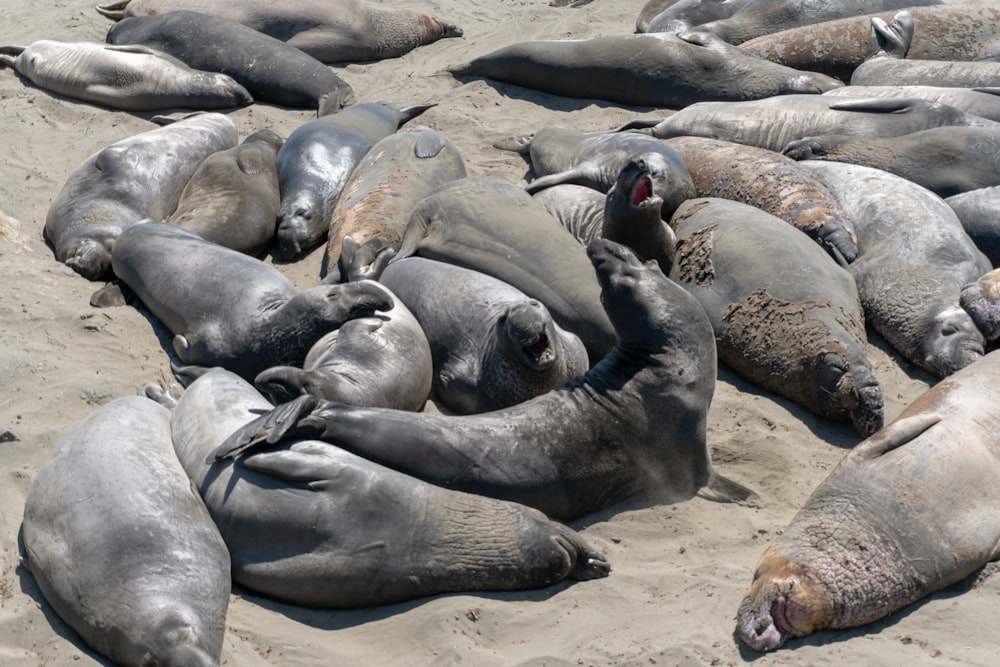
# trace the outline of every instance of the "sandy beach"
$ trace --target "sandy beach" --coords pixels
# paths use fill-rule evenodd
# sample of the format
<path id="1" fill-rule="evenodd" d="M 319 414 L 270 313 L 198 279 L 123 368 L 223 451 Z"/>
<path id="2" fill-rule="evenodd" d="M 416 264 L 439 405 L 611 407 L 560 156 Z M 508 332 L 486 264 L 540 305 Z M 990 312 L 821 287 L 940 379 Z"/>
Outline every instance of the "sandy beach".
<path id="1" fill-rule="evenodd" d="M 734 618 L 760 553 L 788 523 L 800 505 L 858 439 L 850 425 L 825 422 L 795 404 L 754 388 L 721 367 L 709 421 L 709 445 L 718 471 L 760 494 L 754 506 L 725 505 L 698 499 L 672 505 L 623 504 L 573 524 L 613 565 L 609 578 L 516 593 L 446 595 L 372 609 L 344 611 L 309 610 L 275 602 L 236 588 L 231 598 L 222 661 L 224 665 L 727 665 L 996 665 L 1000 613 L 1000 580 L 991 564 L 973 580 L 907 608 L 877 623 L 850 631 L 821 632 L 762 656 L 746 649 L 734 636 Z M 116 111 L 55 96 L 4 68 L 0 73 L 0 313 L 3 334 L 0 361 L 0 666 L 105 665 L 46 604 L 30 573 L 18 565 L 17 535 L 29 486 L 60 440 L 96 407 L 151 382 L 169 382 L 170 333 L 145 311 L 131 307 L 98 310 L 88 304 L 97 287 L 57 261 L 41 235 L 48 207 L 69 175 L 88 155 L 119 140 L 155 128 L 148 114 Z M 488 4 L 450 0 L 387 0 L 384 5 L 412 7 L 461 26 L 466 36 L 421 47 L 401 58 L 334 68 L 354 87 L 358 100 L 437 104 L 418 121 L 448 136 L 461 148 L 471 175 L 496 174 L 519 184 L 530 174 L 523 157 L 491 147 L 494 140 L 556 123 L 590 131 L 611 129 L 635 117 L 663 117 L 668 111 L 562 98 L 485 80 L 458 81 L 443 70 L 506 44 L 527 39 L 576 38 L 632 33 L 642 0 L 598 0 L 579 8 L 553 8 L 543 0 L 497 0 Z M 111 22 L 94 11 L 93 0 L 48 0 L 32 3 L 1 0 L 4 44 L 26 44 L 39 39 L 102 41 Z M 870 334 L 869 357 L 884 389 L 888 422 L 934 381 Z M 286 136 L 313 113 L 256 103 L 227 113 L 238 125 L 241 139 L 263 127 Z M 318 281 L 321 247 L 296 263 L 279 266 L 301 288 Z"/>

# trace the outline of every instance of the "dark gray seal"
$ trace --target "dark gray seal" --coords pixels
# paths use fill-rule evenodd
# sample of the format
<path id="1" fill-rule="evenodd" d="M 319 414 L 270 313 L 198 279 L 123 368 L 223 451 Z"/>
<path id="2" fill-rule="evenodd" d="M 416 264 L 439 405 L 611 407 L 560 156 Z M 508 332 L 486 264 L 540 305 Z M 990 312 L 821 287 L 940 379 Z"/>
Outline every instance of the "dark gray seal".
<path id="1" fill-rule="evenodd" d="M 461 37 L 462 30 L 437 18 L 404 8 L 391 8 L 356 0 L 338 0 L 334 3 L 311 0 L 288 0 L 278 3 L 268 0 L 242 0 L 236 3 L 225 0 L 118 0 L 96 8 L 99 13 L 115 20 L 133 16 L 148 16 L 179 10 L 189 10 L 232 20 L 288 43 L 324 63 L 376 60 L 401 56 L 417 47 L 447 37 Z"/>
<path id="2" fill-rule="evenodd" d="M 119 398 L 95 410 L 65 437 L 36 476 L 26 497 L 22 530 L 27 564 L 45 597 L 57 614 L 99 653 L 119 665 L 183 665 L 209 667 L 220 663 L 231 584 L 229 553 L 216 526 L 179 463 L 172 447 L 169 410 L 144 397 Z"/>
<path id="3" fill-rule="evenodd" d="M 431 392 L 433 369 L 431 349 L 423 328 L 413 314 L 396 295 L 392 294 L 393 306 L 385 312 L 349 320 L 317 341 L 306 355 L 301 367 L 287 366 L 274 366 L 257 375 L 253 383 L 276 404 L 290 400 L 305 393 L 324 399 L 352 405 L 418 411 L 423 407 Z"/>
<path id="4" fill-rule="evenodd" d="M 202 161 L 186 184 L 173 213 L 167 218 L 167 222 L 188 230 L 205 239 L 244 253 L 256 256 L 262 255 L 274 238 L 280 197 L 275 157 L 283 142 L 282 138 L 272 131 L 264 128 L 248 136 L 240 146 L 211 154 Z"/>
<path id="5" fill-rule="evenodd" d="M 171 55 L 194 69 L 224 73 L 245 87 L 255 100 L 298 108 L 318 108 L 323 98 L 334 97 L 338 107 L 348 106 L 355 100 L 352 87 L 326 65 L 295 47 L 237 22 L 197 12 L 179 10 L 157 15 L 125 18 L 111 27 L 105 39 L 110 44 L 140 44 Z"/>
<path id="6" fill-rule="evenodd" d="M 187 182 L 202 161 L 214 152 L 234 147 L 238 138 L 236 126 L 228 117 L 217 113 L 195 115 L 167 126 L 124 139 L 93 154 L 74 170 L 49 208 L 44 229 L 45 237 L 54 247 L 57 259 L 90 280 L 106 278 L 110 275 L 112 246 L 123 230 L 144 219 L 165 219 L 172 213 Z"/>
<path id="7" fill-rule="evenodd" d="M 1000 503 L 1000 449 L 996 435 L 1000 427 L 1000 385 L 994 380 L 1000 372 L 1000 352 L 993 352 L 928 390 L 901 413 L 894 422 L 853 449 L 812 494 L 787 527 L 776 536 L 755 565 L 751 587 L 738 609 L 736 630 L 742 641 L 757 652 L 779 648 L 788 638 L 805 636 L 820 630 L 866 625 L 959 581 L 1000 556 L 1000 527 L 995 510 Z"/>
<path id="8" fill-rule="evenodd" d="M 618 334 L 618 343 L 610 354 L 575 383 L 504 410 L 474 416 L 441 416 L 349 407 L 302 397 L 244 426 L 217 449 L 216 456 L 226 458 L 265 441 L 277 442 L 286 437 L 319 437 L 374 460 L 443 486 L 521 502 L 563 520 L 580 517 L 645 491 L 660 501 L 679 501 L 700 494 L 717 500 L 745 498 L 752 492 L 714 473 L 706 443 L 707 412 L 714 390 L 717 368 L 712 327 L 700 305 L 682 288 L 666 278 L 655 263 L 642 264 L 628 248 L 599 238 L 587 247 L 602 288 L 603 302 Z"/>
<path id="9" fill-rule="evenodd" d="M 866 337 L 864 317 L 853 277 L 807 237 L 778 218 L 746 204 L 719 198 L 702 198 L 688 201 L 679 208 L 671 222 L 678 236 L 677 259 L 669 277 L 684 287 L 703 305 L 712 323 L 720 359 L 753 384 L 792 400 L 826 419 L 851 422 L 863 438 L 883 427 L 884 407 L 882 390 L 865 351 Z"/>
<path id="10" fill-rule="evenodd" d="M 952 106 L 967 113 L 994 121 L 1000 121 L 1000 87 L 963 88 L 940 86 L 906 85 L 872 85 L 858 86 L 850 85 L 828 91 L 823 95 L 841 97 L 915 97 Z"/>
<path id="11" fill-rule="evenodd" d="M 590 187 L 568 183 L 542 189 L 532 194 L 532 198 L 540 204 L 562 224 L 585 247 L 592 240 L 601 236 L 604 220 L 604 211 L 606 204 L 606 195 Z"/>
<path id="12" fill-rule="evenodd" d="M 252 381 L 261 371 L 276 365 L 301 365 L 308 350 L 320 337 L 356 317 L 370 316 L 376 311 L 392 308 L 392 297 L 380 286 L 368 283 L 317 286 L 300 292 L 279 271 L 257 259 L 215 244 L 167 223 L 151 222 L 134 226 L 121 235 L 111 256 L 115 272 L 174 336 L 173 350 L 183 364 L 205 367 L 223 366 Z"/>
<path id="13" fill-rule="evenodd" d="M 800 163 L 821 178 L 834 193 L 843 208 L 853 218 L 858 236 L 859 257 L 849 266 L 856 282 L 867 322 L 906 358 L 937 377 L 945 377 L 980 358 L 984 352 L 984 338 L 969 316 L 958 304 L 961 288 L 992 269 L 987 259 L 975 246 L 952 211 L 942 200 L 925 189 L 902 178 L 877 169 L 835 162 L 804 161 Z"/>
<path id="14" fill-rule="evenodd" d="M 322 243 L 327 237 L 333 209 L 352 171 L 375 143 L 396 131 L 399 126 L 422 113 L 432 105 L 409 106 L 397 109 L 381 103 L 363 103 L 336 113 L 328 113 L 298 127 L 288 137 L 276 158 L 281 195 L 278 223 L 276 257 L 289 261 L 304 251 Z"/>
<path id="15" fill-rule="evenodd" d="M 991 265 L 996 266 L 1000 265 L 1000 185 L 972 191 L 949 197 L 945 201 L 957 215 L 964 229 L 980 250 L 989 258 Z"/>
<path id="16" fill-rule="evenodd" d="M 666 32 L 676 33 L 692 29 L 696 26 L 730 17 L 751 0 L 678 0 L 651 17 L 642 29 L 638 29 L 643 17 L 642 11 L 637 22 L 637 32 L 647 32 L 651 33 Z M 647 3 L 647 7 L 656 1 Z"/>
<path id="17" fill-rule="evenodd" d="M 391 264 L 379 278 L 412 311 L 427 337 L 433 362 L 433 390 L 435 399 L 453 413 L 475 414 L 509 407 L 564 385 L 586 372 L 589 367 L 587 352 L 579 338 L 556 324 L 544 305 L 504 282 L 480 272 L 420 257 L 410 257 Z"/>
<path id="18" fill-rule="evenodd" d="M 252 95 L 241 85 L 225 74 L 194 69 L 172 56 L 140 45 L 115 46 L 89 42 L 61 42 L 41 39 L 26 46 L 0 46 L 0 64 L 9 66 L 41 88 L 72 98 L 129 111 L 155 111 L 175 108 L 202 110 L 225 109 L 253 103 Z"/>
<path id="19" fill-rule="evenodd" d="M 753 57 L 712 35 L 698 32 L 683 32 L 599 37 L 581 40 L 530 41 L 513 44 L 476 58 L 467 64 L 449 69 L 455 77 L 480 76 L 558 95 L 577 98 L 595 98 L 623 104 L 675 109 L 706 100 L 746 100 L 793 93 L 819 94 L 844 84 L 825 75 L 791 69 L 760 58 Z"/>
<path id="20" fill-rule="evenodd" d="M 296 441 L 231 462 L 206 461 L 206 457 L 226 436 L 272 406 L 253 387 L 232 373 L 217 368 L 195 381 L 182 395 L 174 411 L 173 440 L 179 459 L 203 497 L 231 552 L 234 582 L 262 594 L 306 607 L 358 607 L 378 605 L 447 592 L 540 588 L 568 578 L 583 580 L 607 576 L 610 566 L 578 533 L 527 507 L 430 485 L 323 442 Z"/>

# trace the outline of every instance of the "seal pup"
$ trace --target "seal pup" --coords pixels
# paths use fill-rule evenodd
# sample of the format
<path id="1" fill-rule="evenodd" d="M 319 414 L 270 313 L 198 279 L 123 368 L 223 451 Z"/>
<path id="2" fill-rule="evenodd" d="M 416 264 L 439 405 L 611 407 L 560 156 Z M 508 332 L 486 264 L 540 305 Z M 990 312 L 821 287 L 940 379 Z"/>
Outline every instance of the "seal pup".
<path id="1" fill-rule="evenodd" d="M 251 590 L 301 606 L 350 608 L 385 604 L 447 592 L 540 588 L 568 578 L 586 580 L 607 576 L 610 564 L 576 532 L 527 507 L 441 488 L 387 468 L 321 441 L 295 441 L 233 461 L 217 462 L 205 459 L 226 436 L 272 406 L 250 384 L 224 369 L 213 369 L 188 387 L 177 402 L 173 420 L 173 441 L 178 457 L 203 497 L 232 554 L 233 581 Z"/>
<path id="2" fill-rule="evenodd" d="M 244 87 L 225 74 L 194 69 L 172 56 L 141 45 L 116 46 L 90 42 L 61 42 L 53 40 L 38 40 L 26 46 L 0 46 L 0 64 L 10 67 L 39 87 L 68 97 L 128 111 L 154 111 L 175 108 L 201 110 L 227 109 L 253 103 L 253 97 Z"/>
<path id="3" fill-rule="evenodd" d="M 448 68 L 455 77 L 480 76 L 558 95 L 577 98 L 596 98 L 622 104 L 675 109 L 706 100 L 746 100 L 793 93 L 819 94 L 844 84 L 826 75 L 796 70 L 754 57 L 708 33 L 687 31 L 678 34 L 664 33 L 598 37 L 589 39 L 534 41 L 516 43 L 478 57 L 464 65 Z"/>
<path id="4" fill-rule="evenodd" d="M 258 101 L 299 108 L 318 108 L 325 97 L 336 98 L 336 107 L 346 107 L 353 103 L 355 98 L 352 87 L 323 63 L 293 46 L 237 22 L 198 12 L 178 10 L 151 16 L 136 16 L 123 19 L 109 29 L 105 40 L 111 44 L 140 44 L 167 53 L 195 69 L 223 73 L 240 83 Z"/>
<path id="5" fill-rule="evenodd" d="M 410 257 L 391 263 L 379 280 L 409 306 L 427 337 L 433 362 L 433 395 L 447 410 L 460 414 L 476 414 L 509 407 L 564 385 L 586 372 L 589 367 L 587 352 L 580 338 L 557 325 L 543 304 L 504 282 L 480 272 L 421 257 Z"/>
<path id="6" fill-rule="evenodd" d="M 1000 266 L 1000 185 L 971 191 L 949 197 L 945 201 L 958 217 L 964 229 L 980 250 L 986 255 L 993 266 Z"/>
<path id="7" fill-rule="evenodd" d="M 856 282 L 867 322 L 906 358 L 937 377 L 946 377 L 983 356 L 985 340 L 969 316 L 958 304 L 961 288 L 993 268 L 965 232 L 955 214 L 941 199 L 924 188 L 892 174 L 877 169 L 843 163 L 808 160 L 799 163 L 813 172 L 830 187 L 843 208 L 853 218 L 858 236 L 859 257 L 849 266 Z"/>
<path id="8" fill-rule="evenodd" d="M 288 437 L 318 437 L 378 462 L 442 486 L 520 502 L 563 520 L 581 517 L 643 492 L 667 503 L 688 499 L 698 493 L 716 500 L 746 499 L 753 492 L 715 473 L 706 444 L 707 411 L 714 391 L 717 366 L 711 325 L 701 306 L 682 288 L 668 279 L 654 262 L 643 264 L 626 247 L 598 238 L 587 249 L 601 285 L 604 305 L 619 337 L 616 347 L 607 357 L 574 383 L 509 408 L 473 416 L 442 416 L 350 407 L 302 396 L 241 427 L 216 450 L 215 456 L 224 459 Z"/>
<path id="9" fill-rule="evenodd" d="M 750 587 L 737 612 L 736 633 L 748 647 L 758 651 L 776 650 L 790 637 L 802 637 L 821 630 L 847 628 L 869 624 L 968 576 L 1000 555 L 1000 523 L 996 520 L 1000 497 L 996 480 L 1000 472 L 1000 449 L 996 435 L 1000 427 L 1000 385 L 994 380 L 1000 372 L 1000 352 L 993 352 L 927 390 L 889 425 L 854 448 L 812 494 L 787 527 L 776 536 L 757 562 Z"/>
<path id="10" fill-rule="evenodd" d="M 276 365 L 301 365 L 310 347 L 325 334 L 353 318 L 370 316 L 376 311 L 390 309 L 394 303 L 386 289 L 374 284 L 320 285 L 300 292 L 276 269 L 255 258 L 205 240 L 181 228 L 160 221 L 136 225 L 122 233 L 111 255 L 115 273 L 173 335 L 173 350 L 183 364 L 204 367 L 223 366 L 251 381 L 262 371 Z M 182 377 L 197 372 L 175 366 L 175 373 Z"/>
<path id="11" fill-rule="evenodd" d="M 235 3 L 224 0 L 118 0 L 96 8 L 99 13 L 114 20 L 135 16 L 148 16 L 179 10 L 190 10 L 234 21 L 288 43 L 324 63 L 377 60 L 401 56 L 419 46 L 449 37 L 461 37 L 464 32 L 458 27 L 429 15 L 402 8 L 391 8 L 356 0 L 339 0 L 335 3 L 317 2 L 313 0 L 289 0 L 279 3 L 268 0 L 245 0 Z"/>
<path id="12" fill-rule="evenodd" d="M 205 158 L 190 177 L 181 194 L 176 208 L 166 221 L 226 247 L 254 256 L 262 255 L 274 238 L 280 197 L 275 158 L 284 140 L 272 130 L 265 129 L 252 133 L 239 146 L 214 153 Z"/>
<path id="13" fill-rule="evenodd" d="M 850 423 L 865 438 L 884 426 L 883 393 L 864 348 L 867 338 L 857 286 L 850 272 L 836 263 L 807 237 L 778 218 L 746 204 L 719 198 L 699 198 L 683 203 L 670 222 L 678 236 L 677 258 L 669 277 L 689 291 L 705 309 L 713 326 L 719 358 L 751 383 L 792 400 L 826 419 Z"/>
<path id="14" fill-rule="evenodd" d="M 91 155 L 75 169 L 51 204 L 45 221 L 44 234 L 55 250 L 56 258 L 89 280 L 99 280 L 110 276 L 112 247 L 123 230 L 144 219 L 165 219 L 174 211 L 184 187 L 200 163 L 212 153 L 236 146 L 238 138 L 237 128 L 231 119 L 219 113 L 204 113 L 193 115 L 164 127 L 124 139 Z"/>
<path id="15" fill-rule="evenodd" d="M 34 479 L 25 500 L 22 533 L 27 565 L 51 607 L 87 644 L 118 665 L 189 665 L 203 667 L 220 664 L 231 585 L 229 553 L 218 529 L 173 452 L 169 411 L 146 397 L 134 396 L 117 399 L 96 409 L 66 435 Z"/>
<path id="16" fill-rule="evenodd" d="M 941 86 L 903 85 L 867 85 L 861 86 L 849 85 L 826 92 L 823 95 L 841 97 L 915 97 L 952 106 L 967 113 L 994 121 L 1000 121 L 1000 87 L 961 88 Z"/>
<path id="17" fill-rule="evenodd" d="M 319 118 L 301 125 L 289 135 L 276 157 L 281 197 L 278 221 L 276 258 L 289 260 L 325 241 L 330 226 L 332 211 L 351 173 L 373 144 L 393 133 L 404 123 L 418 116 L 433 105 L 420 105 L 396 108 L 383 103 L 363 103 L 336 113 L 337 109 L 321 108 Z"/>

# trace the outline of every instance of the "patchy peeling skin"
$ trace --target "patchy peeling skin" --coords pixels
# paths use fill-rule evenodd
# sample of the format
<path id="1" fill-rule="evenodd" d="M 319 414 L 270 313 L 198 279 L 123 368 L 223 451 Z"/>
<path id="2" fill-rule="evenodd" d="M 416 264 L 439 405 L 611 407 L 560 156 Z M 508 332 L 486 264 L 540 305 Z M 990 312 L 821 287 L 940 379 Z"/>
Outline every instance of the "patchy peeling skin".
<path id="1" fill-rule="evenodd" d="M 679 272 L 680 279 L 684 282 L 690 282 L 702 287 L 710 287 L 714 278 L 714 268 L 712 264 L 712 237 L 717 227 L 708 227 L 678 242 L 674 260 Z"/>

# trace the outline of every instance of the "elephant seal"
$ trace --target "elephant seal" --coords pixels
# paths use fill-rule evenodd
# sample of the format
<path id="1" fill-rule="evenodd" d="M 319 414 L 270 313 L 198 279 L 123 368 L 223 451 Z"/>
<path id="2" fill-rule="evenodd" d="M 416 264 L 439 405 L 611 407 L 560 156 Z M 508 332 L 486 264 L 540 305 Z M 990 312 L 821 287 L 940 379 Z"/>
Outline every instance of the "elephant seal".
<path id="1" fill-rule="evenodd" d="M 326 333 L 352 318 L 370 316 L 376 311 L 392 308 L 392 297 L 380 286 L 367 283 L 318 286 L 299 292 L 279 271 L 259 260 L 208 241 L 175 226 L 159 222 L 148 222 L 123 231 L 111 255 L 115 274 L 133 290 L 147 308 L 174 334 L 173 349 L 182 364 L 201 366 L 223 366 L 252 381 L 261 371 L 276 365 L 300 365 L 311 346 Z"/>
<path id="2" fill-rule="evenodd" d="M 238 137 L 236 126 L 227 116 L 216 113 L 194 115 L 161 128 L 124 139 L 93 154 L 74 170 L 49 207 L 44 228 L 44 235 L 54 248 L 57 259 L 91 281 L 106 278 L 110 275 L 112 246 L 123 230 L 143 219 L 165 219 L 172 213 L 187 182 L 202 161 L 214 152 L 235 147 Z"/>
<path id="3" fill-rule="evenodd" d="M 638 33 L 645 33 L 651 20 L 660 13 L 681 0 L 647 0 L 641 9 L 637 18 L 635 32 Z"/>
<path id="4" fill-rule="evenodd" d="M 600 99 L 621 104 L 677 109 L 700 101 L 745 100 L 793 93 L 818 94 L 844 84 L 825 75 L 795 70 L 753 57 L 707 33 L 682 32 L 599 37 L 581 40 L 530 41 L 513 44 L 476 58 L 467 64 L 448 69 L 456 77 L 480 76 L 566 97 Z"/>
<path id="5" fill-rule="evenodd" d="M 133 16 L 150 16 L 178 10 L 189 10 L 234 21 L 285 42 L 324 63 L 376 60 L 401 56 L 417 47 L 448 37 L 462 37 L 462 29 L 431 16 L 403 8 L 389 8 L 357 0 L 339 0 L 335 3 L 316 2 L 312 0 L 289 0 L 279 3 L 268 0 L 245 0 L 235 3 L 224 0 L 119 0 L 97 7 L 97 11 L 106 17 L 117 20 Z"/>
<path id="6" fill-rule="evenodd" d="M 841 267 L 808 238 L 778 218 L 746 204 L 719 198 L 698 198 L 684 203 L 671 220 L 678 237 L 677 258 L 669 277 L 689 291 L 705 309 L 713 326 L 720 359 L 753 384 L 792 400 L 826 419 L 851 422 L 864 438 L 884 426 L 883 393 L 864 349 L 867 338 L 857 287 L 850 271 Z"/>
<path id="7" fill-rule="evenodd" d="M 963 286 L 992 269 L 987 259 L 975 246 L 950 208 L 926 189 L 902 178 L 877 169 L 843 163 L 810 160 L 799 163 L 812 171 L 833 191 L 844 210 L 854 219 L 858 237 L 859 257 L 849 266 L 856 282 L 867 322 L 906 358 L 937 377 L 945 377 L 980 358 L 985 350 L 983 337 L 965 311 L 959 307 L 959 295 Z"/>
<path id="8" fill-rule="evenodd" d="M 480 272 L 420 257 L 410 257 L 389 265 L 380 279 L 413 313 L 427 337 L 433 362 L 433 396 L 449 411 L 460 414 L 476 414 L 509 407 L 564 385 L 586 372 L 589 367 L 587 352 L 579 338 L 557 325 L 544 305 L 504 282 Z"/>
<path id="9" fill-rule="evenodd" d="M 327 113 L 298 127 L 289 135 L 276 157 L 281 195 L 278 223 L 276 257 L 289 261 L 304 251 L 323 242 L 328 233 L 332 211 L 351 173 L 373 144 L 396 131 L 399 126 L 424 112 L 433 105 L 417 105 L 397 109 L 382 103 L 363 103 L 337 113 Z"/>
<path id="10" fill-rule="evenodd" d="M 352 405 L 419 411 L 424 405 L 431 391 L 433 370 L 431 349 L 424 331 L 416 317 L 395 294 L 391 294 L 393 305 L 386 312 L 349 320 L 314 343 L 307 354 L 301 368 L 292 366 L 274 366 L 257 375 L 253 384 L 276 404 L 288 401 L 305 393 L 324 399 Z"/>
<path id="11" fill-rule="evenodd" d="M 360 607 L 385 604 L 447 592 L 540 588 L 568 578 L 587 580 L 606 576 L 610 569 L 607 561 L 572 530 L 527 507 L 430 485 L 317 440 L 288 442 L 271 451 L 256 453 L 234 462 L 205 461 L 210 452 L 231 433 L 271 406 L 250 384 L 224 369 L 214 369 L 194 382 L 181 396 L 174 411 L 173 440 L 179 459 L 203 497 L 231 552 L 234 582 L 258 593 L 306 607 Z"/>
<path id="12" fill-rule="evenodd" d="M 652 33 L 669 32 L 676 33 L 692 29 L 700 25 L 730 17 L 737 11 L 747 4 L 751 0 L 678 0 L 651 17 L 645 25 L 644 29 L 638 30 L 639 23 L 637 19 L 637 32 L 645 32 Z"/>
<path id="13" fill-rule="evenodd" d="M 701 137 L 678 137 L 665 141 L 666 145 L 675 150 L 687 166 L 698 197 L 717 197 L 752 205 L 791 224 L 817 242 L 841 264 L 853 261 L 857 255 L 857 237 L 853 223 L 840 207 L 834 196 L 818 178 L 789 159 L 765 149 Z"/>
<path id="14" fill-rule="evenodd" d="M 1000 472 L 1000 451 L 996 435 L 1000 427 L 1000 385 L 994 381 L 1000 371 L 1000 352 L 993 352 L 930 388 L 901 413 L 891 424 L 854 448 L 812 494 L 788 526 L 771 543 L 757 562 L 749 590 L 738 609 L 736 630 L 743 642 L 756 651 L 775 650 L 791 637 L 802 637 L 820 630 L 854 627 L 870 623 L 961 580 L 1000 555 L 1000 530 L 995 511 L 1000 501 L 996 480 Z"/>
<path id="15" fill-rule="evenodd" d="M 361 246 L 377 238 L 386 246 L 397 249 L 410 216 L 418 201 L 439 185 L 468 176 L 460 149 L 450 139 L 427 127 L 417 125 L 406 127 L 379 140 L 360 161 L 350 176 L 332 211 L 328 241 L 321 268 L 324 282 L 338 282 L 347 278 L 341 263 L 341 249 L 344 238 L 350 236 Z"/>
<path id="16" fill-rule="evenodd" d="M 378 462 L 443 486 L 521 502 L 564 520 L 586 515 L 640 493 L 650 493 L 667 502 L 689 499 L 697 493 L 716 500 L 746 499 L 753 492 L 715 473 L 706 446 L 706 419 L 715 384 L 717 368 L 711 324 L 700 305 L 684 289 L 667 279 L 655 263 L 642 264 L 628 248 L 598 238 L 587 247 L 601 285 L 604 304 L 619 336 L 617 345 L 607 357 L 574 383 L 509 408 L 473 416 L 443 416 L 349 407 L 305 397 L 284 405 L 239 429 L 216 450 L 216 457 L 233 457 L 266 441 L 273 443 L 288 437 L 319 437 Z"/>
<path id="17" fill-rule="evenodd" d="M 323 63 L 293 46 L 237 22 L 197 12 L 179 10 L 157 15 L 128 17 L 113 25 L 107 33 L 106 42 L 113 44 L 139 44 L 167 53 L 195 69 L 226 74 L 244 86 L 257 101 L 299 108 L 318 108 L 325 97 L 335 98 L 337 107 L 345 107 L 353 103 L 355 98 L 352 87 Z"/>
<path id="18" fill-rule="evenodd" d="M 779 152 L 791 141 L 812 135 L 845 134 L 862 137 L 873 136 L 897 136 L 944 125 L 995 127 L 996 123 L 971 115 L 949 106 L 915 98 L 833 98 L 822 95 L 783 95 L 766 99 L 741 102 L 705 102 L 685 108 L 659 122 L 654 120 L 632 121 L 619 129 L 651 127 L 652 136 L 662 139 L 683 136 L 700 136 L 756 146 Z"/>
<path id="19" fill-rule="evenodd" d="M 995 269 L 988 272 L 975 281 L 964 286 L 961 291 L 959 302 L 963 309 L 968 312 L 988 342 L 992 342 L 1000 337 L 1000 270 Z"/>
<path id="20" fill-rule="evenodd" d="M 254 99 L 245 88 L 225 74 L 197 70 L 166 54 L 140 45 L 115 46 L 88 42 L 62 42 L 51 40 L 38 40 L 26 46 L 0 46 L 0 64 L 9 66 L 41 88 L 72 98 L 129 111 L 152 111 L 176 108 L 202 110 L 226 109 L 250 104 Z"/>
<path id="21" fill-rule="evenodd" d="M 807 137 L 792 142 L 785 147 L 784 154 L 796 160 L 820 160 L 842 162 L 873 167 L 899 176 L 924 187 L 943 198 L 971 190 L 1000 185 L 1000 163 L 996 160 L 1000 152 L 1000 127 L 977 127 L 945 126 L 894 137 L 872 137 L 864 138 L 840 135 Z"/>
<path id="22" fill-rule="evenodd" d="M 275 157 L 283 142 L 282 138 L 268 128 L 251 134 L 239 146 L 211 154 L 202 161 L 188 181 L 181 194 L 176 209 L 165 221 L 192 232 L 205 239 L 247 254 L 257 256 L 263 254 L 274 237 L 280 197 Z"/>
<path id="23" fill-rule="evenodd" d="M 949 197 L 945 201 L 957 215 L 964 229 L 980 250 L 986 255 L 993 266 L 1000 266 L 1000 185 L 971 191 Z"/>
<path id="24" fill-rule="evenodd" d="M 606 204 L 606 195 L 590 187 L 568 183 L 542 189 L 532 194 L 533 200 L 539 203 L 569 231 L 585 247 L 590 241 L 601 236 L 604 220 L 604 211 Z"/>
<path id="25" fill-rule="evenodd" d="M 1000 121 L 1000 87 L 961 88 L 940 86 L 904 85 L 874 85 L 858 86 L 850 85 L 828 91 L 823 95 L 841 97 L 915 97 L 952 106 L 967 113 L 994 121 Z"/>
<path id="26" fill-rule="evenodd" d="M 25 501 L 22 533 L 27 565 L 52 609 L 94 650 L 119 665 L 189 665 L 203 667 L 220 664 L 231 585 L 229 553 L 218 529 L 173 452 L 169 411 L 145 397 L 134 396 L 117 399 L 95 410 L 64 438 L 32 483 Z"/>

